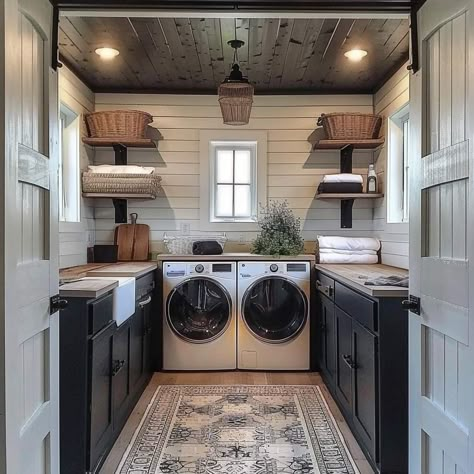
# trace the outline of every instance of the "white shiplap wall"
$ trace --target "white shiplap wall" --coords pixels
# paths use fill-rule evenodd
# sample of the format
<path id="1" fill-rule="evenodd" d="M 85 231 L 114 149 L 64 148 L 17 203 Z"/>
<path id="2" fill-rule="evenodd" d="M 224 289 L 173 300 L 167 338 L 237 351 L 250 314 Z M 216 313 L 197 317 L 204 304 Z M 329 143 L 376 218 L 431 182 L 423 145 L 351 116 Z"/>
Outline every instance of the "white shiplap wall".
<path id="1" fill-rule="evenodd" d="M 409 73 L 405 64 L 375 95 L 374 100 L 375 112 L 384 116 L 386 142 L 384 146 L 377 154 L 377 170 L 380 192 L 386 192 L 386 179 L 388 144 L 388 118 L 405 106 L 409 101 Z M 408 269 L 409 262 L 408 223 L 387 223 L 387 197 L 379 200 L 374 211 L 374 235 L 382 240 L 382 263 Z"/>
<path id="2" fill-rule="evenodd" d="M 338 111 L 373 112 L 373 95 L 315 95 L 309 96 L 259 96 L 255 98 L 250 124 L 237 129 L 264 130 L 268 132 L 268 195 L 270 199 L 288 200 L 290 206 L 302 220 L 304 238 L 308 241 L 308 250 L 312 250 L 317 233 L 362 236 L 373 235 L 373 212 L 372 203 L 362 200 L 354 203 L 353 230 L 341 230 L 339 203 L 313 200 L 323 174 L 339 172 L 339 152 L 312 152 L 307 139 L 315 127 L 317 117 L 322 113 Z M 158 167 L 157 171 L 163 178 L 164 196 L 154 201 L 129 204 L 129 212 L 137 212 L 141 222 L 149 224 L 152 232 L 152 248 L 162 250 L 160 243 L 164 232 L 180 230 L 182 224 L 189 224 L 191 231 L 200 231 L 199 210 L 199 130 L 236 129 L 223 124 L 216 96 L 145 95 L 137 94 L 96 94 L 96 110 L 119 109 L 137 109 L 147 111 L 154 116 L 154 126 L 159 129 L 163 137 L 157 150 L 129 150 L 129 163 Z M 96 235 L 98 243 L 113 242 L 114 210 L 110 201 L 105 199 L 95 201 Z M 244 250 L 255 236 L 253 232 L 240 233 L 229 230 L 228 234 L 230 242 L 226 250 Z M 368 166 L 373 159 L 372 153 L 355 153 L 354 172 L 366 175 Z M 113 150 L 103 149 L 95 152 L 96 164 L 113 163 Z"/>
<path id="3" fill-rule="evenodd" d="M 81 208 L 81 221 L 76 223 L 68 222 L 60 222 L 60 267 L 63 268 L 87 263 L 87 247 L 93 245 L 95 238 L 94 206 L 91 200 L 82 199 Z M 59 77 L 59 87 L 60 101 L 77 114 L 82 115 L 93 111 L 95 100 L 94 93 L 72 73 L 65 67 L 61 67 Z M 81 170 L 85 170 L 92 161 L 93 154 L 81 144 L 80 147 L 80 164 Z M 86 132 L 83 128 L 81 135 Z"/>

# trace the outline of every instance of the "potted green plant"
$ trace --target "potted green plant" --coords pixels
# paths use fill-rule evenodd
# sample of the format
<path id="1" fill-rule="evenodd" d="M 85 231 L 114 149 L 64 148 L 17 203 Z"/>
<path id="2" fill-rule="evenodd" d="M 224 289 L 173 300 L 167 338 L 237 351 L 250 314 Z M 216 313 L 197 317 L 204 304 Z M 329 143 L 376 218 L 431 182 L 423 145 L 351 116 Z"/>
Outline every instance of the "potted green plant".
<path id="1" fill-rule="evenodd" d="M 292 210 L 288 208 L 288 204 L 285 200 L 284 202 L 270 202 L 267 207 L 263 207 L 261 213 L 262 217 L 259 221 L 259 226 L 261 230 L 258 236 L 253 242 L 252 253 L 266 255 L 282 256 L 285 255 L 297 255 L 302 253 L 304 249 L 304 241 L 301 235 L 300 226 L 300 219 L 295 216 Z"/>

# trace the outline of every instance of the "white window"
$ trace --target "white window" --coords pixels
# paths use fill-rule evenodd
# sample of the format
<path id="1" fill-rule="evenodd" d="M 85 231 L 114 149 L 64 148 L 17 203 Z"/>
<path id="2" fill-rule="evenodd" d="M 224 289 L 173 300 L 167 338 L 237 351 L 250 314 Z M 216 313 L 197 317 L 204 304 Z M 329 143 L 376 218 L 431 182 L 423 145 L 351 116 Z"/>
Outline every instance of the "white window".
<path id="1" fill-rule="evenodd" d="M 256 150 L 258 144 L 254 142 L 237 142 L 233 143 L 217 142 L 211 142 L 212 155 L 211 174 L 213 186 L 211 190 L 210 209 L 210 222 L 256 222 L 257 216 Z"/>
<path id="2" fill-rule="evenodd" d="M 80 149 L 80 117 L 65 105 L 61 103 L 60 110 L 60 129 L 59 138 L 60 142 L 59 179 L 59 190 L 60 220 L 64 222 L 80 222 Z"/>
<path id="3" fill-rule="evenodd" d="M 405 107 L 393 115 L 389 118 L 388 137 L 387 184 L 387 219 L 389 223 L 403 223 L 408 222 L 409 218 L 409 113 L 409 109 L 407 105 Z"/>
<path id="4" fill-rule="evenodd" d="M 266 204 L 267 171 L 267 132 L 243 131 L 224 131 L 201 131 L 201 189 L 200 193 L 201 225 L 201 230 L 237 231 L 256 230 L 257 226 L 259 206 Z"/>

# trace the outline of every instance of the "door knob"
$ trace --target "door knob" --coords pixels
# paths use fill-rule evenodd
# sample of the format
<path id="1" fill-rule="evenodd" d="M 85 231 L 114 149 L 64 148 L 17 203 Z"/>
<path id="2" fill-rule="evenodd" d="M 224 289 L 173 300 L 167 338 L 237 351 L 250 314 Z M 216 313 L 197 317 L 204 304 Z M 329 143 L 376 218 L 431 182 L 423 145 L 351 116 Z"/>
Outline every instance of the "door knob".
<path id="1" fill-rule="evenodd" d="M 418 315 L 422 314 L 421 313 L 421 309 L 420 298 L 412 295 L 410 295 L 408 300 L 406 300 L 402 301 L 402 308 L 407 311 L 410 311 Z"/>

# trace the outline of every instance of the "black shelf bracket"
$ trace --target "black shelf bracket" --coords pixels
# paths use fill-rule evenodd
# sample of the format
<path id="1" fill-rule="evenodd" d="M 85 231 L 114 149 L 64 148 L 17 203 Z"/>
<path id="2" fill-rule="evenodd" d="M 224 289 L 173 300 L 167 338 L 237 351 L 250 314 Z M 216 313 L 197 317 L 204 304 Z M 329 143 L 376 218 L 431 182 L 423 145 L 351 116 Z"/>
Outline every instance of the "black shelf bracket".
<path id="1" fill-rule="evenodd" d="M 341 200 L 341 228 L 345 229 L 349 229 L 352 228 L 352 212 L 354 201 L 354 199 L 343 199 L 345 200 Z"/>
<path id="2" fill-rule="evenodd" d="M 354 201 L 354 199 L 345 199 L 341 200 L 340 209 L 341 224 L 341 228 L 346 229 L 352 228 L 352 212 Z M 340 150 L 340 173 L 352 173 L 353 152 L 354 148 L 353 145 L 348 145 Z"/>
<path id="3" fill-rule="evenodd" d="M 113 199 L 113 203 L 115 210 L 115 223 L 128 223 L 128 203 L 126 199 Z M 114 144 L 113 147 L 115 154 L 115 165 L 128 165 L 127 147 L 121 144 Z"/>
<path id="4" fill-rule="evenodd" d="M 127 223 L 128 221 L 128 211 L 127 200 L 125 199 L 112 199 L 115 210 L 115 223 L 119 224 L 120 223 Z"/>
<path id="5" fill-rule="evenodd" d="M 127 165 L 128 161 L 127 154 L 127 147 L 121 144 L 114 144 L 113 147 L 115 154 L 115 165 Z"/>

